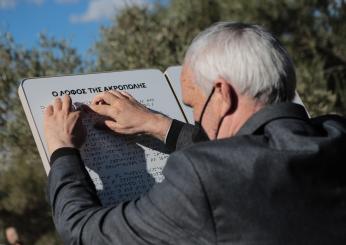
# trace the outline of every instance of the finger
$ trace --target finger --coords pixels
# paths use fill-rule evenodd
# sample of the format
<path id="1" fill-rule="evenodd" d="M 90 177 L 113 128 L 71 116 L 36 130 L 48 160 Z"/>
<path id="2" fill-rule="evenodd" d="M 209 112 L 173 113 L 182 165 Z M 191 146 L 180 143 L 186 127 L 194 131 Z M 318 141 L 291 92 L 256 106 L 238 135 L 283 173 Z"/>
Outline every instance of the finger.
<path id="1" fill-rule="evenodd" d="M 116 133 L 126 135 L 132 135 L 136 133 L 136 132 L 125 126 L 118 123 L 118 122 L 110 120 L 105 120 L 104 123 L 105 127 L 111 130 Z"/>
<path id="2" fill-rule="evenodd" d="M 105 124 L 106 119 L 107 120 L 112 121 L 114 120 L 108 117 L 101 117 L 103 118 L 99 118 L 95 121 L 94 126 L 96 129 L 100 129 L 105 130 L 109 129 Z"/>
<path id="3" fill-rule="evenodd" d="M 45 110 L 44 113 L 45 117 L 53 115 L 54 112 L 53 107 L 52 105 L 48 105 Z"/>
<path id="4" fill-rule="evenodd" d="M 81 119 L 82 113 L 81 111 L 74 111 L 76 112 L 72 112 L 73 117 L 77 120 Z"/>
<path id="5" fill-rule="evenodd" d="M 133 96 L 130 94 L 124 91 L 119 91 L 120 93 L 128 99 L 133 100 L 135 100 Z"/>
<path id="6" fill-rule="evenodd" d="M 76 112 L 71 112 L 68 117 L 67 122 L 67 123 L 70 127 L 71 131 L 74 127 L 74 126 L 78 120 L 79 120 L 81 116 L 81 112 L 79 111 L 74 111 Z"/>
<path id="7" fill-rule="evenodd" d="M 62 108 L 62 101 L 60 97 L 59 97 L 55 99 L 53 107 L 54 107 L 54 112 L 60 111 Z"/>
<path id="8" fill-rule="evenodd" d="M 110 90 L 109 92 L 116 96 L 117 97 L 121 99 L 121 98 L 125 99 L 129 98 L 121 93 L 123 92 L 121 92 L 116 90 Z"/>
<path id="9" fill-rule="evenodd" d="M 115 113 L 114 112 L 111 107 L 112 106 L 106 105 L 100 105 L 94 104 L 96 105 L 91 105 L 90 108 L 95 112 L 103 116 L 104 116 L 113 117 L 111 116 Z"/>
<path id="10" fill-rule="evenodd" d="M 119 124 L 118 122 L 110 120 L 105 120 L 104 123 L 105 127 L 111 130 L 116 133 L 123 134 L 131 134 L 128 130 Z"/>
<path id="11" fill-rule="evenodd" d="M 96 105 L 100 103 L 105 103 L 111 105 L 117 100 L 117 97 L 113 94 L 107 91 L 108 92 L 103 92 L 98 94 L 94 97 L 92 101 L 92 105 Z"/>
<path id="12" fill-rule="evenodd" d="M 79 111 L 75 111 L 70 113 L 70 118 L 74 120 L 78 119 L 81 115 L 81 112 Z"/>
<path id="13" fill-rule="evenodd" d="M 107 127 L 115 131 L 116 131 L 117 127 L 117 123 L 115 121 L 109 120 L 105 120 L 104 123 Z"/>
<path id="14" fill-rule="evenodd" d="M 71 109 L 72 105 L 72 101 L 69 95 L 64 95 L 62 105 L 62 110 L 65 112 L 69 112 Z"/>

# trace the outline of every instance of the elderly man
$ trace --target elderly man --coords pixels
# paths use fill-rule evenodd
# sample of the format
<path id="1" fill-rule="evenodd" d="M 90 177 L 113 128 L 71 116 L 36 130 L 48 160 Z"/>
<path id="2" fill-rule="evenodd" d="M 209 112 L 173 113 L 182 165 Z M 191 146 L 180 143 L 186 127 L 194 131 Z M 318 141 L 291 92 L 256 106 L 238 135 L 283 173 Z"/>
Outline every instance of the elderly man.
<path id="1" fill-rule="evenodd" d="M 286 51 L 274 37 L 259 26 L 239 23 L 218 23 L 201 33 L 193 42 L 187 52 L 181 78 L 184 103 L 193 107 L 196 126 L 185 124 L 151 112 L 126 93 L 114 91 L 97 95 L 92 102 L 92 109 L 107 118 L 103 124 L 115 132 L 125 134 L 146 133 L 162 140 L 175 151 L 169 158 L 164 171 L 165 179 L 162 183 L 154 185 L 150 191 L 136 200 L 109 207 L 101 207 L 93 185 L 85 170 L 77 149 L 83 136 L 78 135 L 79 112 L 71 112 L 71 101 L 69 97 L 58 99 L 45 112 L 45 129 L 52 165 L 49 177 L 48 192 L 56 227 L 66 244 L 274 244 L 346 244 L 346 176 L 345 166 L 346 126 L 345 119 L 335 116 L 325 116 L 313 119 L 309 119 L 303 107 L 290 102 L 294 95 L 296 79 L 293 65 Z"/>

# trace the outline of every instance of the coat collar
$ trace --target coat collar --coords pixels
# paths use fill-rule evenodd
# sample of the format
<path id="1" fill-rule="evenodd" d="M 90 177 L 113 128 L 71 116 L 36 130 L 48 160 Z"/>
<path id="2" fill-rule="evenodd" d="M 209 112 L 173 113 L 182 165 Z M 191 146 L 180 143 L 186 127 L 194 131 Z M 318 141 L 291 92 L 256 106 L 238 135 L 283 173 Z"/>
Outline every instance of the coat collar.
<path id="1" fill-rule="evenodd" d="M 251 117 L 245 123 L 240 129 L 236 135 L 244 135 L 253 134 L 260 128 L 271 121 L 283 118 L 295 118 L 305 120 L 309 119 L 308 115 L 304 107 L 298 104 L 290 102 L 280 103 L 281 104 L 270 105 L 263 108 L 257 112 Z"/>

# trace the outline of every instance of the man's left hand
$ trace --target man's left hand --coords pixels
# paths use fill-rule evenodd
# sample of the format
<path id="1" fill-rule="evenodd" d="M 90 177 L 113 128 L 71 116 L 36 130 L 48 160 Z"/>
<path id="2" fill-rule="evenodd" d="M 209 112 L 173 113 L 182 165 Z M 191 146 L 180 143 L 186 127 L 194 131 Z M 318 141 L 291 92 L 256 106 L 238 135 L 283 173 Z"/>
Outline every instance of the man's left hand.
<path id="1" fill-rule="evenodd" d="M 78 148 L 84 143 L 85 137 L 85 130 L 83 127 L 81 120 L 81 111 L 72 111 L 72 102 L 70 96 L 65 95 L 62 100 L 60 98 L 56 98 L 53 105 L 49 105 L 46 109 L 44 113 L 44 122 L 45 136 L 48 148 L 49 156 L 56 150 L 63 147 L 69 147 Z"/>

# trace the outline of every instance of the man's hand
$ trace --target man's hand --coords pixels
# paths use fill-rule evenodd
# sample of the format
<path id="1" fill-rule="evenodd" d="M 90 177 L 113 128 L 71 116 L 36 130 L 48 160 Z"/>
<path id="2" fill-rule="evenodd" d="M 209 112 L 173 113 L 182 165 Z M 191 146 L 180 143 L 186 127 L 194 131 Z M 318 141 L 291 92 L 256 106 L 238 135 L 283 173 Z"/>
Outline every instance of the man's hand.
<path id="1" fill-rule="evenodd" d="M 71 112 L 72 102 L 70 96 L 65 95 L 62 101 L 60 98 L 56 98 L 53 106 L 49 105 L 46 109 L 44 113 L 44 122 L 45 136 L 48 147 L 48 150 L 50 155 L 59 148 L 65 147 L 69 147 L 78 148 L 84 143 L 85 137 L 85 131 L 81 122 L 80 111 Z"/>
<path id="2" fill-rule="evenodd" d="M 154 113 L 138 102 L 130 95 L 128 93 L 111 90 L 113 91 L 104 92 L 96 95 L 92 102 L 91 109 L 105 117 L 104 121 L 102 123 L 114 132 L 124 134 L 136 134 L 140 133 L 149 134 L 163 141 L 170 127 L 172 120 L 169 118 L 160 114 Z"/>

